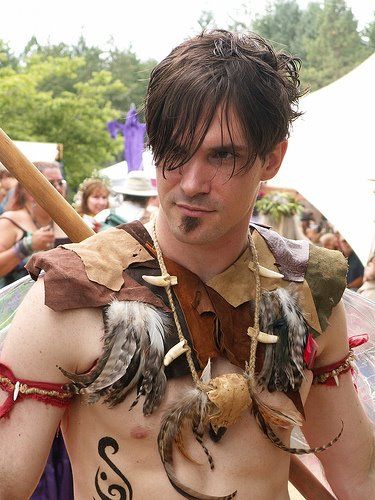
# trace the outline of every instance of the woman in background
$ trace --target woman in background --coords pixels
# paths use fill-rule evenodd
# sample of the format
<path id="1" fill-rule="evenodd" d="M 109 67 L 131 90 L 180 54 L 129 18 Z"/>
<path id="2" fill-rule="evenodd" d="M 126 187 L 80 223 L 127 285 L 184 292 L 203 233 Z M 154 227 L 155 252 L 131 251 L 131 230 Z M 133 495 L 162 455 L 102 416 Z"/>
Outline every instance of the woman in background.
<path id="1" fill-rule="evenodd" d="M 109 196 L 110 192 L 104 180 L 96 178 L 87 178 L 80 186 L 76 196 L 75 203 L 76 210 L 82 217 L 88 225 L 96 231 L 100 230 L 101 224 L 94 219 L 96 215 L 103 210 L 109 208 Z"/>
<path id="2" fill-rule="evenodd" d="M 13 194 L 6 207 L 6 211 L 0 216 L 0 275 L 3 279 L 3 286 L 13 282 L 27 274 L 24 266 L 30 256 L 36 252 L 50 249 L 64 241 L 66 237 L 59 227 L 55 225 L 48 214 L 35 201 L 22 185 L 17 184 Z M 62 195 L 66 195 L 66 181 L 63 179 L 59 163 L 55 162 L 34 162 L 35 166 Z"/>

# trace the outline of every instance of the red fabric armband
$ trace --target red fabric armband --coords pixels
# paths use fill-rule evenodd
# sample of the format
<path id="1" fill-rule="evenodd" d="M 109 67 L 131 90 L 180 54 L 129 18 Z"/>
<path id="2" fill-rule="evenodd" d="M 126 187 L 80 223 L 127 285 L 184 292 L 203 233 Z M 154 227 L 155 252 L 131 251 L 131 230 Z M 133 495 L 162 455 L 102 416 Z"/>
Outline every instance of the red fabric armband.
<path id="1" fill-rule="evenodd" d="M 0 363 L 0 388 L 10 394 L 0 407 L 0 418 L 8 417 L 11 410 L 16 402 L 21 401 L 26 398 L 30 398 L 44 403 L 45 404 L 60 407 L 65 407 L 69 405 L 74 395 L 63 386 L 65 385 L 40 382 L 17 378 L 9 368 L 5 365 Z"/>
<path id="2" fill-rule="evenodd" d="M 312 368 L 313 376 L 313 384 L 323 384 L 332 386 L 339 385 L 338 376 L 348 371 L 352 371 L 352 363 L 354 355 L 351 349 L 346 357 L 341 360 L 335 363 L 317 368 Z"/>
<path id="3" fill-rule="evenodd" d="M 312 369 L 313 375 L 313 384 L 323 384 L 332 386 L 339 385 L 338 376 L 350 370 L 352 374 L 353 372 L 352 363 L 354 359 L 354 355 L 352 349 L 361 345 L 367 342 L 369 338 L 367 334 L 363 334 L 359 335 L 356 335 L 349 338 L 349 346 L 350 350 L 347 356 L 341 360 L 337 362 L 330 365 Z"/>

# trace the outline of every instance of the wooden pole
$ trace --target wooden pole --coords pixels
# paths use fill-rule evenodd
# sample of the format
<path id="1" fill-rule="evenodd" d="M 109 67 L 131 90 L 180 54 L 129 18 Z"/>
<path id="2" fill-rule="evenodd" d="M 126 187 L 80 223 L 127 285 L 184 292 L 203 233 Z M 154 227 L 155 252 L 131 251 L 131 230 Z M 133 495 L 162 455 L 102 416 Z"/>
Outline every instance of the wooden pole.
<path id="1" fill-rule="evenodd" d="M 289 480 L 298 491 L 303 495 L 306 500 L 334 500 L 337 498 L 332 495 L 318 479 L 302 462 L 298 457 L 291 455 L 289 475 Z"/>
<path id="2" fill-rule="evenodd" d="M 51 217 L 73 242 L 79 242 L 96 233 L 88 226 L 78 214 L 51 184 L 46 178 L 23 154 L 14 144 L 6 133 L 0 127 L 0 160 L 6 168 L 22 185 L 31 194 L 35 200 Z"/>

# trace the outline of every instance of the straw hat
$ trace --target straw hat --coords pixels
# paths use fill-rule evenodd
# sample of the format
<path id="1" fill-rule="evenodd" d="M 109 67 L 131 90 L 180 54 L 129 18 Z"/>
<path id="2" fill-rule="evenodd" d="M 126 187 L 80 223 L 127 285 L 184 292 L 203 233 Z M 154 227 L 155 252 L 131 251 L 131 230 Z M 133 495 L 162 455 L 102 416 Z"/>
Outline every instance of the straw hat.
<path id="1" fill-rule="evenodd" d="M 120 181 L 115 182 L 112 186 L 112 190 L 116 193 L 125 194 L 135 196 L 146 197 L 157 196 L 157 190 L 153 186 L 150 177 L 143 171 L 139 170 L 135 170 L 129 172 L 126 178 Z"/>

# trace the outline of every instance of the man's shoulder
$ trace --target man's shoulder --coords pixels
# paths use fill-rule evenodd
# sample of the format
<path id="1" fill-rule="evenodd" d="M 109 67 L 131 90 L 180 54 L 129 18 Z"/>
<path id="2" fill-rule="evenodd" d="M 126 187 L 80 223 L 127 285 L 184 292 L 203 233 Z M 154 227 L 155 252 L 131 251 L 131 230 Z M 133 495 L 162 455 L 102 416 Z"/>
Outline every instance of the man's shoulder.
<path id="1" fill-rule="evenodd" d="M 146 230 L 142 226 L 127 224 L 97 234 L 77 244 L 64 245 L 53 250 L 36 254 L 32 257 L 27 265 L 27 269 L 35 280 L 43 270 L 44 274 L 46 304 L 54 310 L 62 310 L 86 307 L 101 307 L 111 302 L 122 290 L 124 283 L 124 277 L 123 272 L 132 264 L 145 262 L 153 260 L 153 256 L 146 250 L 147 241 L 141 243 L 142 239 L 147 236 L 141 233 Z"/>
<path id="2" fill-rule="evenodd" d="M 6 336 L 2 353 L 2 359 L 18 376 L 34 380 L 40 380 L 42 376 L 50 382 L 55 383 L 66 381 L 57 367 L 62 366 L 68 370 L 78 370 L 83 371 L 88 369 L 101 352 L 101 344 L 100 339 L 103 334 L 103 322 L 101 313 L 97 310 L 84 308 L 61 312 L 52 310 L 46 306 L 44 298 L 45 279 L 41 278 L 33 285 L 17 310 L 15 317 Z"/>
<path id="3" fill-rule="evenodd" d="M 280 235 L 269 228 L 255 225 L 255 228 L 266 242 L 280 271 L 288 281 L 304 283 L 308 286 L 304 288 L 307 293 L 311 293 L 322 332 L 326 329 L 332 310 L 339 302 L 344 292 L 346 285 L 347 261 L 341 252 L 316 246 L 307 240 L 291 240 Z"/>

